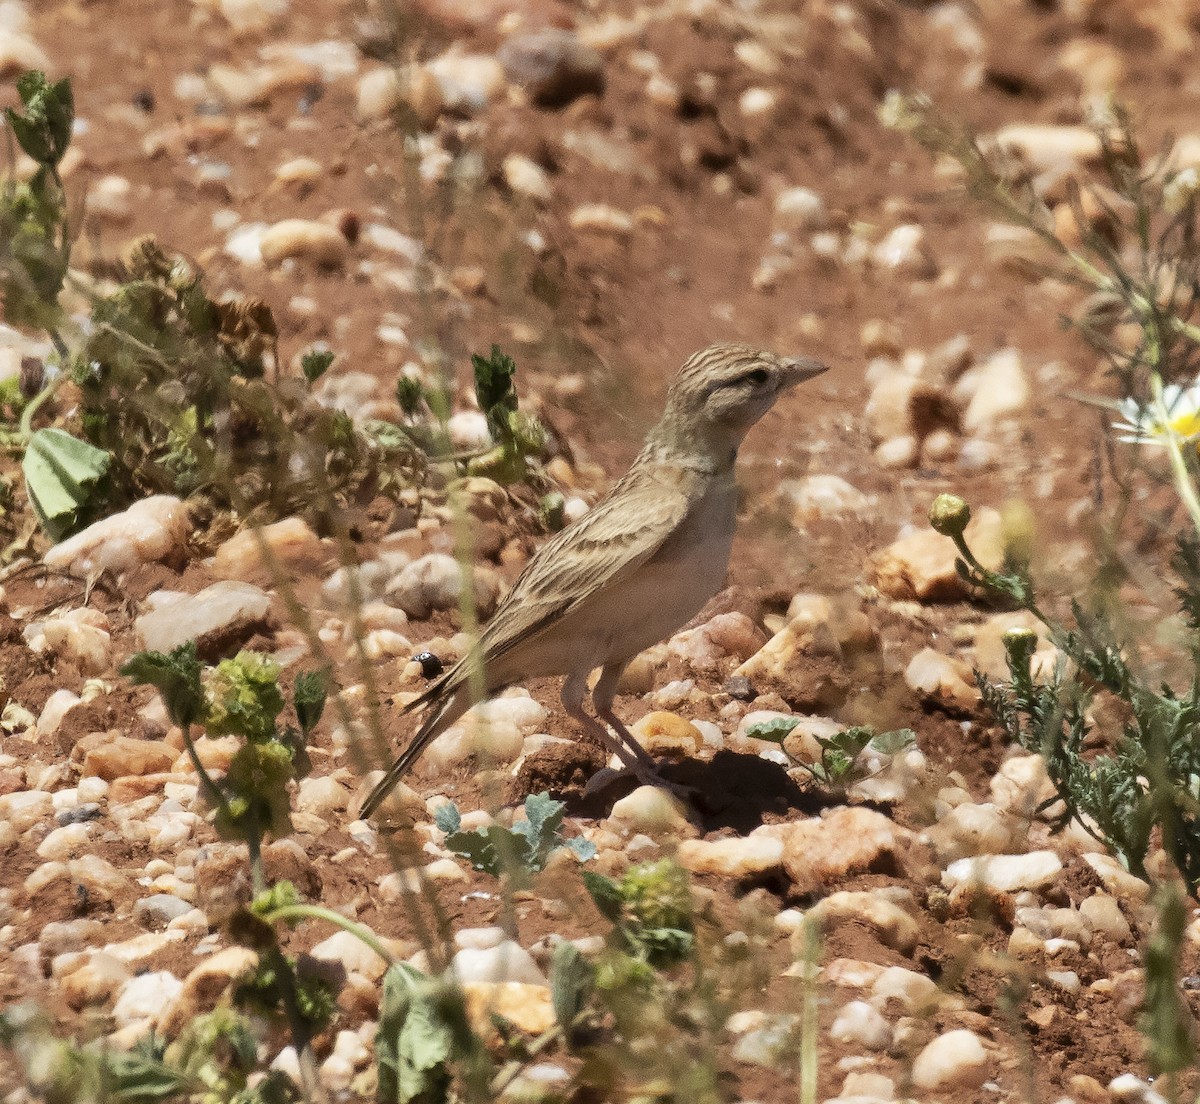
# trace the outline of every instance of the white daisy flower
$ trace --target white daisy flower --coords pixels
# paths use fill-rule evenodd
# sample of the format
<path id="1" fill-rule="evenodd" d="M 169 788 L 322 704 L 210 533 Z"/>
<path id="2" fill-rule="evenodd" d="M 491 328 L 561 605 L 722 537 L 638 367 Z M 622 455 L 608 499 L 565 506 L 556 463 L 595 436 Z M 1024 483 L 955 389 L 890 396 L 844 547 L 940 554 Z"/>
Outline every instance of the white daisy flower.
<path id="1" fill-rule="evenodd" d="M 1121 400 L 1117 405 L 1125 420 L 1113 423 L 1113 427 L 1121 432 L 1118 439 L 1125 442 L 1166 445 L 1169 437 L 1189 441 L 1200 440 L 1200 380 L 1185 387 L 1173 384 L 1165 386 L 1162 391 L 1162 411 L 1156 404 L 1140 405 L 1136 400 L 1129 398 Z M 1165 419 L 1161 416 L 1164 409 L 1166 413 Z"/>

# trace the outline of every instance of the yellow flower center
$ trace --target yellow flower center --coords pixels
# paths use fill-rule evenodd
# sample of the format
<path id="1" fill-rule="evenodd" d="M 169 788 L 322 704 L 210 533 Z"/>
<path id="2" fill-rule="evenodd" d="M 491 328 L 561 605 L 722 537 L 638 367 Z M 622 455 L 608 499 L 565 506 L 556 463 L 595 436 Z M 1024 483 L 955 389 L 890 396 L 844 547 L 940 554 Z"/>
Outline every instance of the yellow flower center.
<path id="1" fill-rule="evenodd" d="M 1191 438 L 1200 434 L 1200 411 L 1192 410 L 1178 415 L 1170 419 L 1167 427 L 1174 435 L 1184 438 Z"/>

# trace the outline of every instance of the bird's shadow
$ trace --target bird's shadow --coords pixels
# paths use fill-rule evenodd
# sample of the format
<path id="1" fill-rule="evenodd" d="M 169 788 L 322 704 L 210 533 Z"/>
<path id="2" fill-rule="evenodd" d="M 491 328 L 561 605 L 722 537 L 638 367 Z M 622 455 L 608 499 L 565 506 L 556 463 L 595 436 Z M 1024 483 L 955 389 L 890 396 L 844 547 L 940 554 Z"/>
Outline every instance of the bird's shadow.
<path id="1" fill-rule="evenodd" d="M 802 790 L 789 776 L 784 767 L 754 755 L 721 750 L 711 760 L 687 759 L 680 762 L 659 762 L 660 773 L 665 780 L 693 791 L 688 800 L 693 819 L 705 833 L 726 829 L 743 836 L 771 819 L 788 818 L 788 814 L 811 816 L 819 813 L 824 803 L 819 794 Z M 565 802 L 567 815 L 595 819 L 608 815 L 614 804 L 641 784 L 630 775 L 619 775 L 598 791 L 589 793 L 573 787 L 555 795 Z"/>

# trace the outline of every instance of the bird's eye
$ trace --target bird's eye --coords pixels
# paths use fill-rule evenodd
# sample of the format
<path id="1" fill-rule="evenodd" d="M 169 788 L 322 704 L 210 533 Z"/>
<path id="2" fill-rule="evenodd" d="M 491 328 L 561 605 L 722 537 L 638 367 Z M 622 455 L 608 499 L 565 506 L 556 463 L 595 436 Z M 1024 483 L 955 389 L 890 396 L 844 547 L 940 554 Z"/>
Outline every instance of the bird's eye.
<path id="1" fill-rule="evenodd" d="M 750 371 L 741 377 L 741 381 L 748 382 L 755 386 L 761 386 L 767 382 L 770 377 L 770 373 L 765 369 L 760 368 Z"/>

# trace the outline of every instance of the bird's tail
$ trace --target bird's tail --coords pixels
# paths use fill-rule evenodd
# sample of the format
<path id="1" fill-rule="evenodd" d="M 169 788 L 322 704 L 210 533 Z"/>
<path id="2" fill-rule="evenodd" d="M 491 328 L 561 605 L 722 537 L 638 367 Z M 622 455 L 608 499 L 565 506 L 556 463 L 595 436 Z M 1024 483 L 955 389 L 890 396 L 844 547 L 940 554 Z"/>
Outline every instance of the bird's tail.
<path id="1" fill-rule="evenodd" d="M 464 684 L 458 687 L 438 704 L 420 726 L 406 747 L 392 764 L 364 801 L 359 811 L 359 819 L 367 819 L 374 813 L 417 760 L 430 743 L 467 711 L 471 703 L 468 687 Z M 435 698 L 442 687 L 438 686 L 412 703 L 409 708 L 416 707 Z"/>

